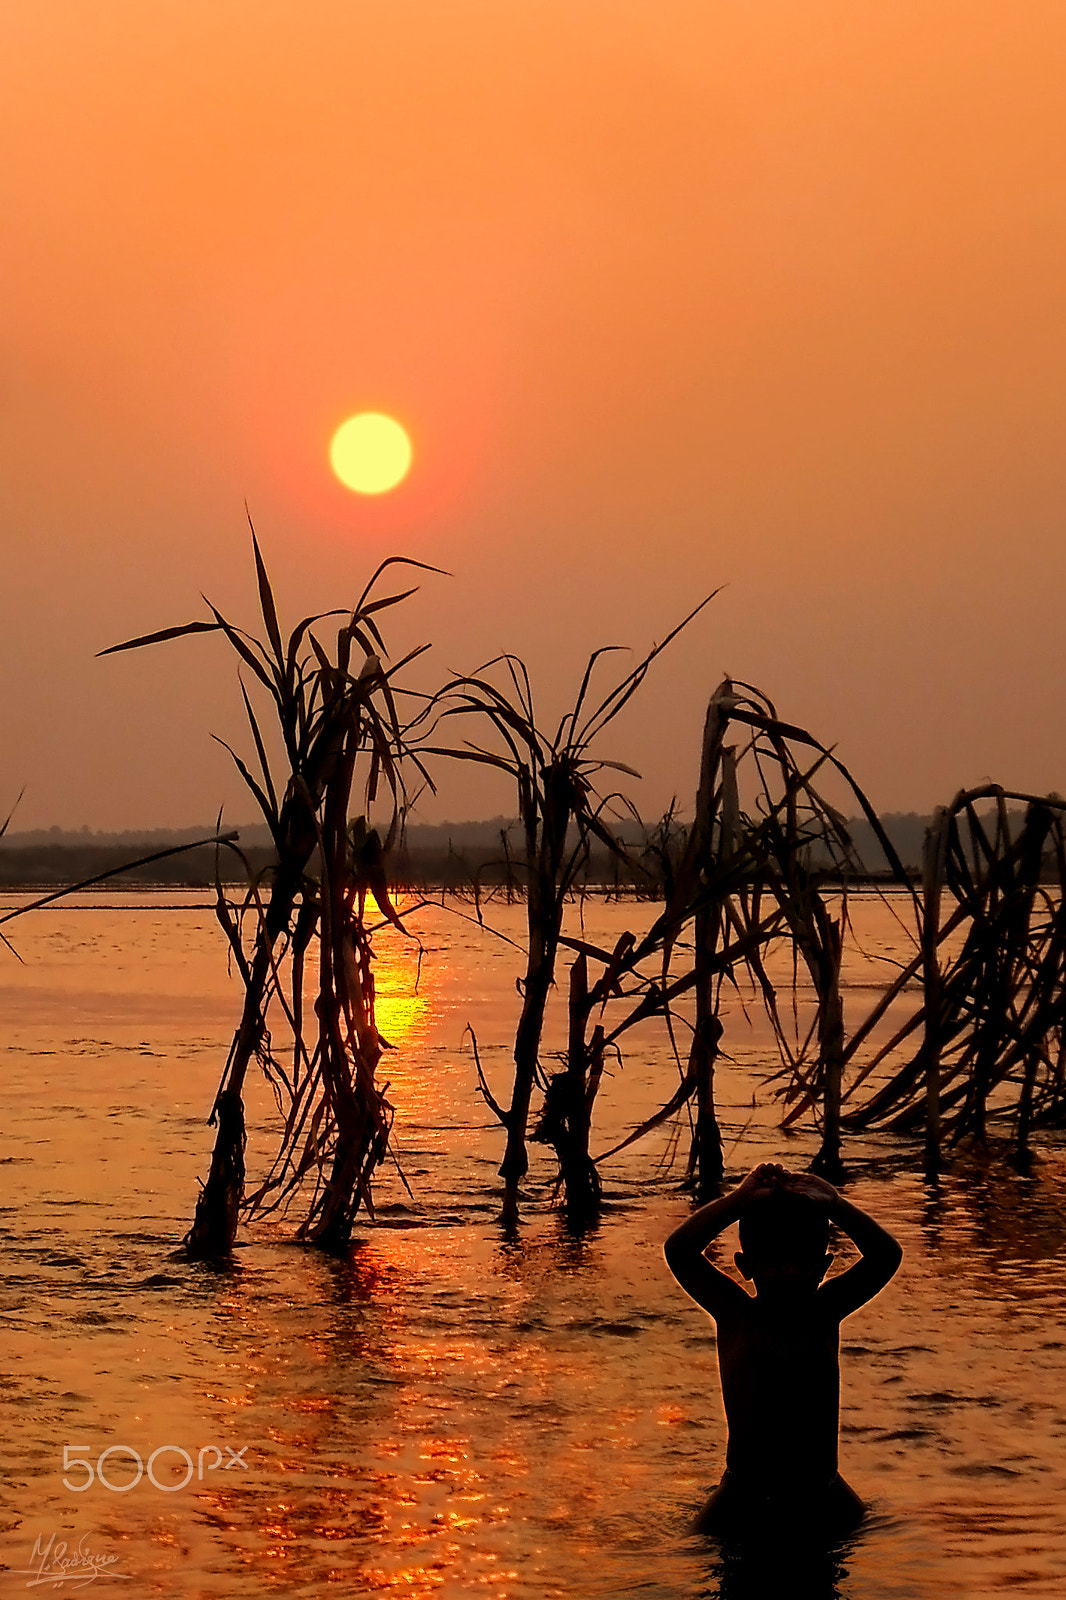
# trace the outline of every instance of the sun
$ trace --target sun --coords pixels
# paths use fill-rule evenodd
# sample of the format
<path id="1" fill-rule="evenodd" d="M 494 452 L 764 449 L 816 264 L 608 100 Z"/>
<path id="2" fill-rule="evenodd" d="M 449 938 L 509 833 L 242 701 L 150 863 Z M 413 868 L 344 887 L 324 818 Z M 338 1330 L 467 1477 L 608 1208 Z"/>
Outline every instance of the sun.
<path id="1" fill-rule="evenodd" d="M 408 474 L 412 460 L 411 441 L 405 429 L 392 417 L 378 412 L 363 412 L 348 418 L 334 433 L 330 447 L 330 464 L 340 482 L 357 493 L 369 495 L 383 494 L 399 485 Z"/>

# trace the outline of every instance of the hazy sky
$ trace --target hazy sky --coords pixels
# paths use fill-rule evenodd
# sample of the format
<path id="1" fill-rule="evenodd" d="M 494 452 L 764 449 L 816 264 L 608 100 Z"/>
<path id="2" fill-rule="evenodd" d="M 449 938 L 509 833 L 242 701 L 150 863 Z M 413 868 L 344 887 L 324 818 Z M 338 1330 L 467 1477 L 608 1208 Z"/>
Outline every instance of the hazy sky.
<path id="1" fill-rule="evenodd" d="M 883 809 L 926 809 L 986 777 L 1017 788 L 1066 790 L 1063 602 L 1066 488 L 1066 9 L 1061 0 L 654 0 L 5 0 L 0 13 L 0 527 L 0 817 L 25 785 L 17 825 L 126 828 L 251 815 L 211 733 L 239 733 L 237 681 L 222 643 L 198 637 L 139 656 L 93 659 L 105 644 L 202 614 L 201 590 L 238 621 L 254 620 L 254 584 L 243 501 L 250 503 L 286 618 L 351 601 L 381 556 L 398 551 L 449 569 L 393 618 L 394 654 L 430 638 L 421 685 L 511 648 L 529 661 L 548 724 L 559 714 L 590 648 L 610 642 L 648 649 L 710 588 L 725 589 L 659 666 L 602 751 L 644 769 L 647 812 L 692 791 L 704 700 L 723 670 L 755 683 L 837 749 Z M 347 413 L 389 410 L 410 428 L 417 456 L 410 480 L 390 497 L 359 499 L 330 477 L 327 440 Z M 470 787 L 466 768 L 446 775 L 428 820 L 511 808 L 504 790 Z"/>

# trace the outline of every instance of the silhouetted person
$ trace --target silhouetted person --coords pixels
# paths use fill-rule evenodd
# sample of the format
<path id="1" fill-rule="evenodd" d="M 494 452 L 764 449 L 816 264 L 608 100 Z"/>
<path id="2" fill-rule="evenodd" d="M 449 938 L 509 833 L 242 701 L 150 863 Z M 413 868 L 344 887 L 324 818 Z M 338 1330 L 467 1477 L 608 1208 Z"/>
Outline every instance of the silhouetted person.
<path id="1" fill-rule="evenodd" d="M 839 1326 L 843 1319 L 876 1295 L 895 1274 L 903 1255 L 894 1238 L 822 1179 L 766 1163 L 754 1169 L 733 1193 L 702 1208 L 672 1233 L 665 1245 L 666 1260 L 681 1286 L 715 1319 L 721 1386 L 728 1427 L 726 1472 L 695 1524 L 697 1531 L 729 1535 L 801 1533 L 835 1539 L 854 1529 L 864 1515 L 863 1501 L 838 1473 Z M 734 1221 L 739 1223 L 742 1250 L 734 1257 L 742 1275 L 756 1285 L 753 1297 L 709 1261 L 704 1253 L 711 1241 Z M 861 1259 L 829 1282 L 821 1283 L 833 1259 L 826 1253 L 830 1220 L 849 1236 L 861 1252 Z"/>

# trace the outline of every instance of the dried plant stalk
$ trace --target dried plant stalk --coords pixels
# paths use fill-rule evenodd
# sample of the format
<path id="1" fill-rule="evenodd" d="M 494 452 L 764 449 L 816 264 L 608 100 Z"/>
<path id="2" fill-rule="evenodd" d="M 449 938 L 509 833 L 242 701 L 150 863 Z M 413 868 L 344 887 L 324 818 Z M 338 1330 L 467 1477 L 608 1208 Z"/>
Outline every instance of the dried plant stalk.
<path id="1" fill-rule="evenodd" d="M 211 1114 L 217 1133 L 210 1167 L 185 1244 L 192 1257 L 224 1256 L 232 1247 L 244 1198 L 244 1082 L 251 1062 L 259 1061 L 278 1093 L 291 1101 L 279 1153 L 266 1184 L 253 1199 L 258 1208 L 272 1189 L 285 1198 L 312 1172 L 317 1177 L 316 1195 L 302 1236 L 327 1246 L 343 1244 L 358 1204 L 369 1203 L 369 1176 L 388 1145 L 388 1113 L 374 1082 L 378 1049 L 373 1021 L 373 992 L 359 885 L 347 845 L 348 810 L 359 759 L 367 766 L 362 791 L 367 812 L 382 790 L 390 806 L 389 836 L 395 832 L 406 800 L 404 767 L 412 763 L 426 776 L 407 746 L 391 680 L 425 645 L 387 671 L 381 664 L 386 649 L 375 617 L 414 591 L 373 598 L 378 577 L 401 557 L 382 562 L 351 612 L 333 611 L 305 618 L 284 641 L 267 572 L 253 529 L 253 543 L 264 640 L 233 626 L 208 602 L 213 620 L 171 628 L 112 647 L 114 651 L 139 648 L 194 633 L 221 632 L 270 704 L 285 757 L 285 782 L 275 782 L 262 728 L 242 680 L 241 690 L 259 771 L 230 751 L 270 830 L 277 859 L 264 904 L 254 880 L 241 912 L 230 911 L 219 886 L 219 916 L 246 986 L 241 1018 Z M 320 938 L 318 1040 L 312 1057 L 303 1038 L 301 985 L 306 953 L 314 936 Z M 284 1000 L 282 962 L 290 957 L 290 992 L 282 1007 L 293 1032 L 293 1076 L 284 1075 L 271 1050 L 268 1014 L 271 1003 Z M 344 616 L 331 657 L 315 630 L 327 617 Z M 245 911 L 255 915 L 251 949 L 246 954 L 240 933 Z M 295 1138 L 303 1127 L 311 1128 L 303 1156 L 295 1160 Z"/>

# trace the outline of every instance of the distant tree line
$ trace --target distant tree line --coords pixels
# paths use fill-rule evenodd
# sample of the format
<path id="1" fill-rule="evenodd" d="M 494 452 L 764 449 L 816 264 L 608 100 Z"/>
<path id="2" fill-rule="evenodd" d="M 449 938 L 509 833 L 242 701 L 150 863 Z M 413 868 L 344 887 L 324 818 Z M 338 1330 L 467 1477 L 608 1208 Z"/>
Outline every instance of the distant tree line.
<path id="1" fill-rule="evenodd" d="M 398 891 L 431 892 L 517 891 L 519 887 L 513 867 L 519 836 L 519 822 L 502 816 L 485 821 L 410 825 L 391 854 L 390 875 Z M 53 829 L 11 834 L 0 840 L 0 886 L 11 889 L 46 887 L 83 880 L 120 867 L 132 856 L 204 836 L 210 829 L 112 833 Z M 635 828 L 618 830 L 640 866 L 636 868 L 605 849 L 592 847 L 578 887 L 646 898 L 665 898 L 672 861 L 682 859 L 688 836 L 688 824 L 670 818 L 643 833 Z M 216 853 L 211 847 L 200 847 L 168 860 L 119 874 L 112 880 L 115 886 L 213 888 L 216 882 Z M 920 870 L 923 842 L 932 817 L 911 812 L 886 814 L 881 821 L 904 867 L 916 875 Z M 254 825 L 240 828 L 241 851 L 256 873 L 269 873 L 277 859 L 265 827 Z M 865 817 L 847 821 L 858 854 L 872 873 L 887 871 L 888 863 Z M 219 861 L 223 883 L 244 882 L 245 870 L 237 858 L 224 852 Z"/>
<path id="2" fill-rule="evenodd" d="M 104 835 L 77 842 L 77 835 L 68 835 L 60 842 L 22 843 L 17 835 L 0 843 L 0 887 L 8 889 L 38 889 L 79 882 L 113 872 L 112 887 L 174 887 L 214 889 L 216 881 L 216 852 L 212 846 L 201 847 L 146 866 L 114 872 L 128 862 L 141 840 L 134 844 L 109 841 Z M 256 870 L 267 870 L 271 865 L 273 852 L 270 846 L 251 846 L 244 852 Z M 223 882 L 243 881 L 243 869 L 235 859 L 223 854 L 220 861 Z M 180 842 L 180 835 L 153 834 L 154 849 Z"/>

